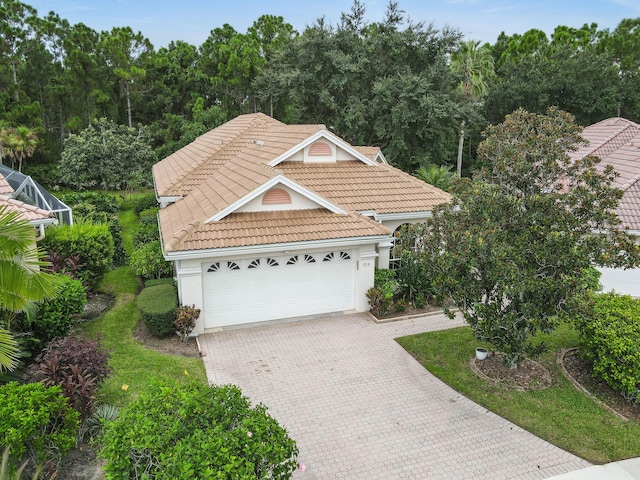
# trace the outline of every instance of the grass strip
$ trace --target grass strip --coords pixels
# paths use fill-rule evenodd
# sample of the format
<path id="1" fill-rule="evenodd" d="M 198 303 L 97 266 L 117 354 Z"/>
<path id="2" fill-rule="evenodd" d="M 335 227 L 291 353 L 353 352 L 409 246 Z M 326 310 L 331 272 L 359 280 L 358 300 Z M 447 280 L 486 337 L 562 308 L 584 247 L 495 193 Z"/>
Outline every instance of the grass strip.
<path id="1" fill-rule="evenodd" d="M 640 456 L 640 425 L 634 422 L 624 422 L 580 392 L 565 378 L 556 362 L 556 356 L 562 348 L 574 346 L 578 343 L 577 333 L 569 325 L 564 325 L 542 339 L 548 346 L 548 351 L 537 360 L 550 370 L 553 379 L 552 386 L 542 391 L 519 392 L 492 385 L 478 378 L 470 369 L 468 364 L 478 346 L 484 346 L 474 339 L 470 328 L 464 327 L 397 338 L 398 343 L 409 352 L 429 371 L 456 390 L 475 402 L 543 439 L 584 459 L 596 464 L 600 464 Z"/>

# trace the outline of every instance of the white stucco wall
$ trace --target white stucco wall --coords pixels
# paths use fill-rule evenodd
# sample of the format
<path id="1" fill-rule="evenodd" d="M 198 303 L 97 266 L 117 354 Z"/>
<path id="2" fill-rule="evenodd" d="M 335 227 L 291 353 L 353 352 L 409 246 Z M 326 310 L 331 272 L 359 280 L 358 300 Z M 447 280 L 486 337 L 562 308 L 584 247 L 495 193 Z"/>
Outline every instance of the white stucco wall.
<path id="1" fill-rule="evenodd" d="M 623 270 L 624 269 L 620 269 L 597 267 L 601 274 L 600 282 L 603 287 L 602 291 L 605 292 L 614 291 L 619 294 L 629 295 L 640 298 L 640 268 Z"/>
<path id="2" fill-rule="evenodd" d="M 178 287 L 178 294 L 180 305 L 193 305 L 202 311 L 203 307 L 202 274 L 202 262 L 193 260 L 181 260 L 175 262 L 176 276 L 176 280 Z M 197 335 L 204 332 L 203 314 L 201 314 L 197 321 L 194 329 L 191 335 Z"/>

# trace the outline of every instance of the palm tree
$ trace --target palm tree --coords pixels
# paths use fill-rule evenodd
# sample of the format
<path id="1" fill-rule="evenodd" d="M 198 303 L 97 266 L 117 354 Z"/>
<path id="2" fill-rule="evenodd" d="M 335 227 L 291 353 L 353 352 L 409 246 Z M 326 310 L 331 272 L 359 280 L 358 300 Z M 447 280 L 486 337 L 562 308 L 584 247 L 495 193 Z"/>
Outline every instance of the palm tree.
<path id="1" fill-rule="evenodd" d="M 0 364 L 1 368 L 14 369 L 17 361 L 17 345 L 9 333 L 11 317 L 18 312 L 25 312 L 32 303 L 55 297 L 60 286 L 60 282 L 57 277 L 41 270 L 47 264 L 40 260 L 41 253 L 37 249 L 35 242 L 35 229 L 16 212 L 0 205 L 0 327 Z"/>
<path id="2" fill-rule="evenodd" d="M 18 127 L 9 129 L 9 130 L 6 136 L 5 146 L 12 160 L 12 169 L 15 163 L 15 160 L 18 160 L 18 171 L 21 172 L 21 170 L 24 158 L 31 157 L 40 143 L 35 131 L 25 126 L 18 126 Z"/>
<path id="3" fill-rule="evenodd" d="M 477 103 L 488 94 L 488 82 L 495 77 L 494 60 L 490 51 L 490 47 L 486 45 L 479 47 L 480 41 L 468 41 L 462 43 L 456 53 L 452 56 L 451 67 L 456 71 L 464 75 L 459 87 L 464 96 Z M 462 161 L 462 155 L 464 143 L 464 134 L 465 120 L 462 119 L 459 139 L 457 165 L 457 176 L 461 177 Z"/>
<path id="4" fill-rule="evenodd" d="M 444 166 L 433 164 L 428 164 L 420 167 L 414 174 L 415 177 L 433 186 L 445 191 L 449 191 L 452 181 L 455 177 L 455 173 L 452 172 L 450 166 Z"/>

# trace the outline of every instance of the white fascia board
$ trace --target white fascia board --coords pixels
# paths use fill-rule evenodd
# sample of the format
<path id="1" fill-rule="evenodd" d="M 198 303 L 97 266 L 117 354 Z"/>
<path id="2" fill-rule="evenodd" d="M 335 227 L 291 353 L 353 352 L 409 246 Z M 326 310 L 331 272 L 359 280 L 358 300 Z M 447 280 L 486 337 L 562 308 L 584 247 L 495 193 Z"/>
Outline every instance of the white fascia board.
<path id="1" fill-rule="evenodd" d="M 432 217 L 432 211 L 424 211 L 422 212 L 414 212 L 394 213 L 380 214 L 380 213 L 376 215 L 376 220 L 380 222 L 386 221 L 401 220 L 405 219 L 408 220 L 415 220 L 423 218 L 428 218 Z"/>
<path id="2" fill-rule="evenodd" d="M 378 163 L 368 158 L 360 153 L 347 143 L 335 136 L 331 135 L 324 129 L 317 132 L 302 142 L 276 158 L 268 163 L 267 165 L 274 167 L 276 166 L 290 157 L 294 154 L 310 145 L 321 138 L 326 140 L 338 146 L 352 155 L 364 163 L 373 166 L 378 165 Z"/>
<path id="3" fill-rule="evenodd" d="M 382 150 L 379 150 L 378 155 L 377 153 L 376 157 L 380 157 L 381 162 L 386 165 L 388 165 L 388 162 L 382 152 Z"/>
<path id="4" fill-rule="evenodd" d="M 50 225 L 56 225 L 58 224 L 58 220 L 54 217 L 50 217 L 50 218 L 34 220 L 29 221 L 29 224 L 35 227 L 41 225 L 45 226 Z"/>
<path id="5" fill-rule="evenodd" d="M 218 221 L 224 218 L 260 195 L 266 192 L 270 189 L 279 184 L 285 185 L 296 192 L 318 204 L 318 206 L 325 208 L 334 213 L 339 214 L 346 214 L 346 211 L 311 191 L 305 188 L 283 175 L 278 175 L 271 179 L 246 195 L 217 213 L 217 214 L 207 219 L 202 223 L 206 224 Z"/>
<path id="6" fill-rule="evenodd" d="M 190 260 L 202 258 L 210 258 L 249 255 L 264 255 L 279 252 L 288 251 L 292 253 L 295 251 L 303 251 L 313 249 L 350 248 L 365 244 L 376 244 L 389 238 L 388 234 L 375 236 L 347 238 L 285 243 L 225 248 L 171 252 L 167 252 L 163 251 L 164 258 L 168 261 L 183 260 Z"/>
<path id="7" fill-rule="evenodd" d="M 180 196 L 156 196 L 156 199 L 160 205 L 164 204 L 168 206 L 169 205 L 174 203 L 183 197 Z"/>

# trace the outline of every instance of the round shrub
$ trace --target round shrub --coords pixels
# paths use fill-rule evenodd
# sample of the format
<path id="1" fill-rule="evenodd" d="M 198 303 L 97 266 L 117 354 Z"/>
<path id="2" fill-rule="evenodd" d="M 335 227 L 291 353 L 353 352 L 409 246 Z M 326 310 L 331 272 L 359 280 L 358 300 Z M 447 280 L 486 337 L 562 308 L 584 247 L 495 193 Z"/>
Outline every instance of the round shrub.
<path id="1" fill-rule="evenodd" d="M 255 479 L 290 478 L 296 468 L 298 449 L 295 443 L 277 421 L 267 414 L 267 408 L 261 404 L 252 407 L 248 398 L 235 386 L 211 386 L 195 383 L 184 385 L 156 386 L 148 393 L 141 396 L 120 413 L 120 417 L 106 425 L 100 455 L 104 459 L 107 478 L 145 478 L 177 480 L 199 478 L 248 478 Z"/>
<path id="2" fill-rule="evenodd" d="M 86 302 L 86 291 L 81 282 L 66 275 L 58 275 L 62 280 L 63 284 L 55 298 L 43 302 L 39 304 L 38 309 L 32 324 L 36 336 L 45 343 L 55 337 L 62 337 L 66 335 L 75 322 L 77 315 L 83 312 Z"/>
<path id="3" fill-rule="evenodd" d="M 60 387 L 47 388 L 40 383 L 33 383 L 20 385 L 14 381 L 0 387 L 0 450 L 4 451 L 10 444 L 10 463 L 15 467 L 22 463 L 24 456 L 28 454 L 33 466 L 48 460 L 58 462 L 75 444 L 79 424 L 78 413 L 69 407 L 66 398 L 62 396 Z"/>
<path id="4" fill-rule="evenodd" d="M 138 307 L 141 313 L 141 317 L 149 329 L 152 335 L 159 337 L 164 337 L 174 334 L 176 330 L 175 323 L 175 312 L 178 306 L 177 291 L 176 287 L 172 284 L 162 284 L 143 289 L 137 300 Z"/>

